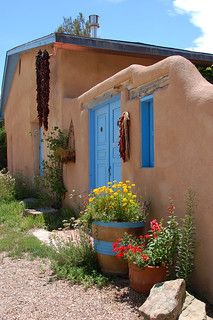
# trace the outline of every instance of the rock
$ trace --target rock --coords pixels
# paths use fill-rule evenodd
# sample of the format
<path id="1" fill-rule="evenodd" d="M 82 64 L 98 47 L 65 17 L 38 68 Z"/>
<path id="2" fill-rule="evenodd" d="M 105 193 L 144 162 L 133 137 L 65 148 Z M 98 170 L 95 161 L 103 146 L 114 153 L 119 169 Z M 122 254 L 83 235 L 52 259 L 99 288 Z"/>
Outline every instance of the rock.
<path id="1" fill-rule="evenodd" d="M 51 232 L 44 229 L 35 229 L 30 232 L 38 239 L 45 244 L 49 245 L 53 244 L 54 246 L 54 242 L 51 239 Z"/>
<path id="2" fill-rule="evenodd" d="M 37 198 L 32 198 L 33 197 L 29 198 L 26 198 L 21 201 L 25 207 L 26 208 L 34 208 L 38 207 L 39 201 Z"/>
<path id="3" fill-rule="evenodd" d="M 29 215 L 33 216 L 47 214 L 53 214 L 58 212 L 59 211 L 53 208 L 39 208 L 37 209 L 25 209 L 23 212 L 23 216 L 29 216 Z"/>
<path id="4" fill-rule="evenodd" d="M 178 280 L 167 281 L 154 285 L 150 292 L 149 296 L 145 302 L 139 309 L 140 314 L 147 320 L 177 320 L 180 314 L 181 314 L 182 308 L 186 293 L 185 288 L 185 281 L 182 279 L 176 279 Z"/>
<path id="5" fill-rule="evenodd" d="M 191 295 L 187 292 L 185 301 L 183 305 L 182 312 L 179 318 L 179 320 L 205 320 L 207 319 L 206 310 L 206 304 L 203 302 L 197 299 Z"/>

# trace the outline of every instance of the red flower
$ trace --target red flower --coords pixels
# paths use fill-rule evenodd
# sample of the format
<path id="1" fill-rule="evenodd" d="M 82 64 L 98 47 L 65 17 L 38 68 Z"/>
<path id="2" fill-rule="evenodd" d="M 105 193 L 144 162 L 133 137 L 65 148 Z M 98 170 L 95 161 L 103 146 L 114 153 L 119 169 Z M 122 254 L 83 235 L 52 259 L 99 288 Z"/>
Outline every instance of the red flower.
<path id="1" fill-rule="evenodd" d="M 122 252 L 118 252 L 116 255 L 117 258 L 123 258 L 124 257 L 124 253 Z"/>
<path id="2" fill-rule="evenodd" d="M 170 215 L 174 214 L 175 210 L 175 207 L 173 203 L 172 203 L 168 206 L 167 210 Z"/>
<path id="3" fill-rule="evenodd" d="M 144 259 L 142 260 L 146 262 L 148 259 L 149 261 L 149 259 L 148 255 L 144 254 L 141 254 L 141 258 Z"/>
<path id="4" fill-rule="evenodd" d="M 151 221 L 150 224 L 150 225 L 152 232 L 160 231 L 161 229 L 161 228 L 156 219 L 155 219 Z"/>
<path id="5" fill-rule="evenodd" d="M 116 249 L 118 245 L 118 242 L 114 242 L 112 245 L 113 249 Z"/>
<path id="6" fill-rule="evenodd" d="M 135 246 L 131 246 L 131 248 L 129 249 L 132 253 L 136 253 L 144 251 L 141 249 L 143 248 L 141 248 L 137 245 Z"/>
<path id="7" fill-rule="evenodd" d="M 149 239 L 151 236 L 149 234 L 145 234 L 144 237 L 145 239 Z"/>

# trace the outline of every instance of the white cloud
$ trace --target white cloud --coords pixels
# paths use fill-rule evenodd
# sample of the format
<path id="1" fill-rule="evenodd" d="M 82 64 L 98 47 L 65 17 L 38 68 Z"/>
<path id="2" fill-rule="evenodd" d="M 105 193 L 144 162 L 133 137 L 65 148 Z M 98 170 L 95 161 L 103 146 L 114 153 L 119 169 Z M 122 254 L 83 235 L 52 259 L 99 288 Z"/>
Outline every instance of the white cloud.
<path id="1" fill-rule="evenodd" d="M 190 22 L 201 29 L 202 35 L 193 41 L 194 45 L 193 47 L 188 49 L 205 52 L 213 53 L 213 20 L 212 16 L 213 8 L 213 0 L 172 0 L 175 10 L 179 14 L 190 14 Z"/>

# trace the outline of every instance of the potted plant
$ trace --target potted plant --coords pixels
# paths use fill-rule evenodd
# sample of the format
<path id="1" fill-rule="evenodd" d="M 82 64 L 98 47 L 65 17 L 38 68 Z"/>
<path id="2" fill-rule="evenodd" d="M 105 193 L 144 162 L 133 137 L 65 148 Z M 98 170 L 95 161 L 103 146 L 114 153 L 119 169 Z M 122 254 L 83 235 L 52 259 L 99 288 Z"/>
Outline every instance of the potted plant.
<path id="1" fill-rule="evenodd" d="M 113 251 L 112 244 L 118 237 L 122 237 L 125 233 L 138 235 L 143 233 L 144 223 L 149 207 L 149 202 L 139 199 L 133 191 L 135 184 L 131 184 L 128 180 L 125 182 L 109 182 L 107 186 L 96 188 L 89 194 L 88 203 L 80 219 L 83 224 L 90 225 L 92 226 L 92 235 L 94 239 L 94 246 L 97 253 L 99 263 L 104 273 L 124 275 L 128 273 L 128 266 L 126 262 L 117 260 Z"/>
<path id="2" fill-rule="evenodd" d="M 54 127 L 53 130 L 47 138 L 47 143 L 48 143 L 51 150 L 53 151 L 54 155 L 58 160 L 59 161 L 63 163 L 66 163 L 70 161 L 72 157 L 71 156 L 71 152 L 68 147 L 68 144 L 69 138 L 68 134 L 61 130 L 57 127 Z"/>
<path id="3" fill-rule="evenodd" d="M 162 223 L 158 223 L 157 220 L 151 220 L 150 225 L 151 229 L 144 235 L 136 236 L 125 234 L 124 237 L 114 242 L 113 246 L 113 250 L 116 254 L 117 257 L 128 261 L 129 267 L 129 272 L 130 286 L 136 291 L 147 295 L 154 284 L 165 280 L 167 276 L 169 266 L 173 265 L 177 251 L 178 233 L 178 225 L 175 216 L 170 215 L 165 227 Z"/>

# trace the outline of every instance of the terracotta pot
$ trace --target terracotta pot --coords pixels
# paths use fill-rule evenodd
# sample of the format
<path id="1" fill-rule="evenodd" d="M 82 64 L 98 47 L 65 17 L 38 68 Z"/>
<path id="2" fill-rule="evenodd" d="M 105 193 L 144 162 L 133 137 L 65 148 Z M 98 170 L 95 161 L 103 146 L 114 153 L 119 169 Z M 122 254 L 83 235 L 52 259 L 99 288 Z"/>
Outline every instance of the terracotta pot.
<path id="1" fill-rule="evenodd" d="M 164 266 L 148 266 L 143 268 L 139 268 L 136 264 L 129 263 L 129 273 L 130 287 L 139 293 L 148 294 L 154 284 L 162 282 L 166 280 L 167 274 L 167 268 Z"/>
<path id="2" fill-rule="evenodd" d="M 108 274 L 125 276 L 128 275 L 128 263 L 120 259 L 116 258 L 113 249 L 112 245 L 118 238 L 122 238 L 125 232 L 134 235 L 139 235 L 143 234 L 144 222 L 109 222 L 95 221 L 92 225 L 92 236 L 94 240 L 94 248 L 97 254 L 98 261 L 101 269 L 103 273 Z"/>

